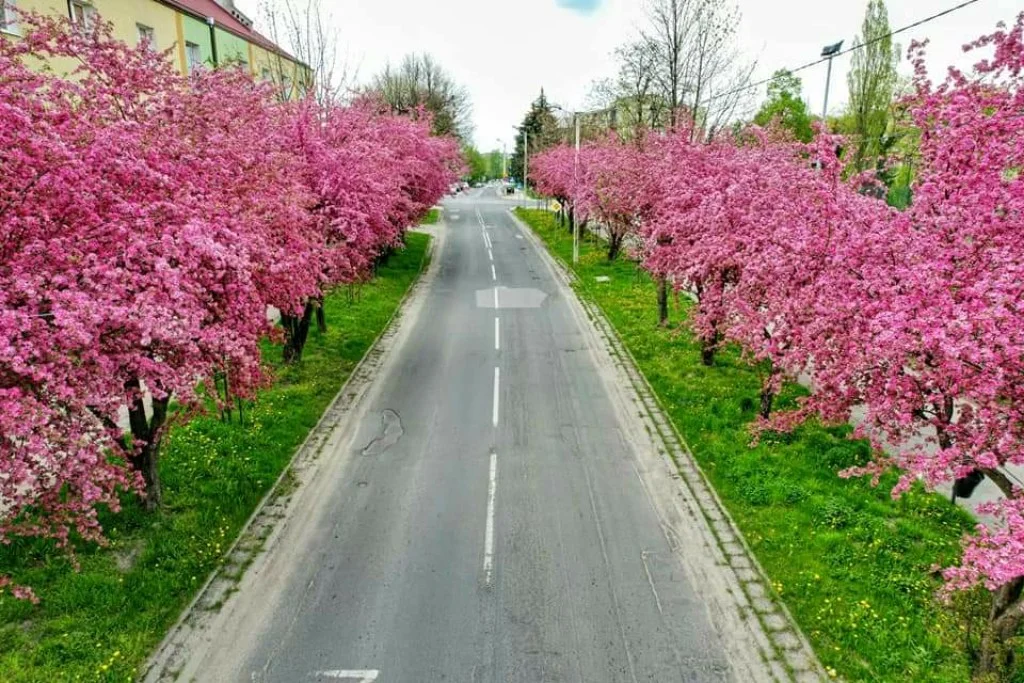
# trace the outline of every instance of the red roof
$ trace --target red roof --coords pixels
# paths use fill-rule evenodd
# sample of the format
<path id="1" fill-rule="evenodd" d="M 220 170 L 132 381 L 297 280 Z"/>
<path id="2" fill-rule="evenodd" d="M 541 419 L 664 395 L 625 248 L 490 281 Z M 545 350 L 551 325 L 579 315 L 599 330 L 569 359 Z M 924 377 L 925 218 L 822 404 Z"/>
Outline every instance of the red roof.
<path id="1" fill-rule="evenodd" d="M 203 19 L 212 17 L 218 27 L 258 45 L 296 61 L 294 57 L 278 46 L 272 41 L 246 25 L 233 16 L 230 12 L 213 0 L 159 0 L 166 4 Z"/>

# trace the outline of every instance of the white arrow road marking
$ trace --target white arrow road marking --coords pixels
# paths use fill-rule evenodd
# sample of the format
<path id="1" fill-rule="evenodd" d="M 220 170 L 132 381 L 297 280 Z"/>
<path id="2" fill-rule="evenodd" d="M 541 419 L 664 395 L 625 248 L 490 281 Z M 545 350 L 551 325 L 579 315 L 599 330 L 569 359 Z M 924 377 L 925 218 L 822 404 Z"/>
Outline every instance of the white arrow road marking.
<path id="1" fill-rule="evenodd" d="M 327 678 L 357 680 L 361 683 L 371 683 L 377 680 L 379 674 L 379 670 L 329 670 L 316 672 L 315 676 Z"/>
<path id="2" fill-rule="evenodd" d="M 494 539 L 494 512 L 495 508 L 497 457 L 495 452 L 491 452 L 490 459 L 489 480 L 486 523 L 485 530 L 485 544 L 483 566 L 485 577 L 485 585 L 489 587 L 492 583 L 493 569 Z"/>

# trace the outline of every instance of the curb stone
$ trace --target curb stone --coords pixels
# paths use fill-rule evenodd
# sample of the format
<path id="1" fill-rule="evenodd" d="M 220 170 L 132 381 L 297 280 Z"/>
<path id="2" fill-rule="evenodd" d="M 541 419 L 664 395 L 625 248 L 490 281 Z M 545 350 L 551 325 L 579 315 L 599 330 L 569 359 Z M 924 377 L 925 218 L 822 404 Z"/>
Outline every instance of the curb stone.
<path id="1" fill-rule="evenodd" d="M 766 666 L 776 681 L 791 683 L 806 683 L 829 680 L 808 641 L 786 607 L 779 602 L 767 576 L 697 462 L 685 440 L 668 418 L 658 398 L 638 368 L 636 362 L 598 306 L 573 287 L 579 278 L 561 258 L 551 253 L 530 227 L 510 210 L 513 219 L 569 287 L 593 324 L 615 362 L 628 378 L 648 431 L 663 456 L 668 458 L 678 473 L 677 480 L 688 490 L 690 511 L 703 517 L 712 536 L 708 545 L 716 551 L 716 563 L 732 575 L 733 582 L 742 593 L 734 596 L 737 608 L 745 618 L 753 613 L 760 627 L 753 630 Z"/>

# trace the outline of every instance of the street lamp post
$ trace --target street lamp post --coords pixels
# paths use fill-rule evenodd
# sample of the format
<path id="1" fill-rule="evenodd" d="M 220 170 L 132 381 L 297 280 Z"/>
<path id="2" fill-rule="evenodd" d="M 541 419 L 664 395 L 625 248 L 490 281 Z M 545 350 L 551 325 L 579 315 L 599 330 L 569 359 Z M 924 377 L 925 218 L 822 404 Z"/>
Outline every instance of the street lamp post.
<path id="1" fill-rule="evenodd" d="M 834 44 L 825 46 L 822 51 L 821 56 L 828 58 L 827 76 L 822 117 L 823 121 L 826 120 L 830 85 L 832 61 L 835 56 L 840 52 L 844 41 L 840 41 Z"/>
<path id="2" fill-rule="evenodd" d="M 575 143 L 574 166 L 574 182 L 573 191 L 575 194 L 578 184 L 579 163 L 580 151 L 580 118 L 578 113 L 574 113 Z M 575 216 L 575 204 L 573 207 L 573 265 L 578 264 L 579 260 L 579 242 L 580 238 L 578 217 Z"/>
<path id="3" fill-rule="evenodd" d="M 528 131 L 524 128 L 523 132 L 524 138 L 524 149 L 523 172 L 523 205 L 525 209 L 528 205 L 527 195 L 528 183 Z"/>
<path id="4" fill-rule="evenodd" d="M 575 194 L 578 184 L 581 136 L 581 127 L 580 112 L 574 111 L 569 111 L 557 105 L 553 105 L 553 108 L 558 109 L 564 112 L 572 115 L 574 124 L 575 149 L 574 158 L 573 191 Z M 578 218 L 574 215 L 572 220 L 573 226 L 573 264 L 579 263 L 579 252 L 580 230 Z M 574 202 L 573 211 L 575 215 L 575 198 L 573 198 Z"/>
<path id="5" fill-rule="evenodd" d="M 219 66 L 219 59 L 216 38 L 216 22 L 213 16 L 207 18 L 207 23 L 209 28 L 209 32 L 211 44 L 211 51 L 212 63 L 215 68 Z"/>

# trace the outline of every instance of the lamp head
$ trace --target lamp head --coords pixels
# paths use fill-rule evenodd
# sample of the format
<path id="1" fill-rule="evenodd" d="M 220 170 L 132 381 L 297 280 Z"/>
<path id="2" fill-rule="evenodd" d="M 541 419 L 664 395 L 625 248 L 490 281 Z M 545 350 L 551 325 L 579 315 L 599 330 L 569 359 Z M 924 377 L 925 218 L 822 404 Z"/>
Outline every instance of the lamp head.
<path id="1" fill-rule="evenodd" d="M 823 57 L 830 57 L 834 56 L 840 52 L 844 41 L 840 41 L 837 43 L 825 46 L 822 50 L 821 55 Z"/>

